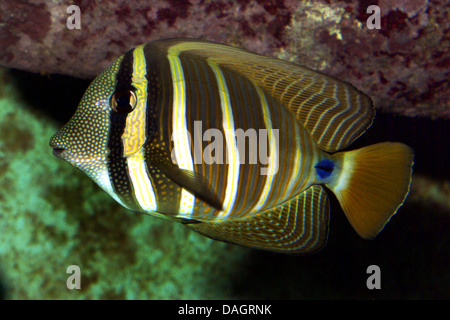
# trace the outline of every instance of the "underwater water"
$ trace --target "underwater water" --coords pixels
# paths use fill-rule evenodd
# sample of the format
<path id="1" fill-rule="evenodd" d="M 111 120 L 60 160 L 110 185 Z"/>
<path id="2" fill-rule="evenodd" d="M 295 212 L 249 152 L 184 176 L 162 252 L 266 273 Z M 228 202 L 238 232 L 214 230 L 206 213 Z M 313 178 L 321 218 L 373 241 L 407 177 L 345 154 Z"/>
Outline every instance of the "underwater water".
<path id="1" fill-rule="evenodd" d="M 401 117 L 379 113 L 369 131 L 355 142 L 351 148 L 387 140 L 404 142 L 414 148 L 416 153 L 411 193 L 403 206 L 374 241 L 361 240 L 348 223 L 336 200 L 332 201 L 331 221 L 328 243 L 320 253 L 307 256 L 290 256 L 249 249 L 208 239 L 186 229 L 182 225 L 132 213 L 118 205 L 87 177 L 52 155 L 47 139 L 70 117 L 89 82 L 64 76 L 44 76 L 13 70 L 1 69 L 0 116 L 0 277 L 1 297 L 8 299 L 239 299 L 418 298 L 449 298 L 448 285 L 450 225 L 448 151 L 441 147 L 449 133 L 448 121 Z M 74 264 L 81 267 L 81 290 L 67 290 L 67 267 Z M 366 286 L 369 265 L 378 265 L 381 271 L 381 290 L 369 290 Z"/>
<path id="2" fill-rule="evenodd" d="M 136 8 L 116 5 L 120 0 L 113 0 L 107 10 L 118 22 L 105 19 L 114 31 L 106 32 L 94 2 L 78 1 L 84 15 L 82 31 L 72 39 L 63 22 L 63 36 L 46 42 L 57 28 L 48 28 L 48 35 L 28 34 L 23 41 L 15 40 L 15 33 L 0 45 L 0 62 L 5 57 L 15 61 L 10 51 L 25 52 L 36 58 L 33 48 L 41 48 L 42 43 L 55 43 L 55 51 L 43 50 L 40 65 L 24 66 L 25 70 L 44 71 L 40 74 L 0 66 L 0 299 L 450 299 L 450 127 L 448 98 L 448 46 L 437 52 L 423 49 L 441 47 L 435 38 L 442 16 L 436 8 L 425 10 L 428 1 L 411 1 L 414 5 L 398 7 L 384 3 L 391 11 L 383 17 L 383 36 L 370 36 L 368 42 L 360 43 L 362 20 L 358 6 L 369 5 L 369 1 L 236 1 L 237 9 L 230 2 L 214 1 L 180 1 L 183 5 L 176 6 L 174 1 L 152 1 L 159 12 L 141 10 L 147 1 L 136 1 Z M 411 191 L 406 201 L 374 241 L 362 240 L 348 222 L 337 200 L 331 195 L 330 225 L 327 245 L 318 253 L 302 256 L 290 256 L 246 248 L 209 239 L 187 229 L 183 225 L 128 211 L 117 203 L 84 174 L 53 156 L 49 138 L 70 119 L 90 81 L 53 73 L 58 72 L 92 78 L 100 59 L 115 58 L 129 45 L 123 38 L 151 39 L 137 19 L 127 19 L 134 11 L 146 12 L 145 25 L 160 37 L 189 36 L 245 45 L 250 49 L 294 61 L 298 58 L 312 68 L 334 72 L 362 89 L 374 90 L 373 100 L 385 103 L 378 106 L 374 124 L 347 149 L 351 150 L 383 141 L 400 141 L 414 148 L 415 154 Z M 46 10 L 65 14 L 66 3 L 55 1 L 32 9 L 49 21 L 53 21 Z M 68 266 L 77 265 L 81 273 L 81 289 L 67 288 Z M 376 265 L 380 271 L 380 289 L 368 289 L 368 267 Z M 419 37 L 416 48 L 405 34 L 407 23 Z M 387 53 L 370 56 L 367 52 L 381 46 Z M 19 33 L 23 21 L 14 20 L 13 31 Z M 368 73 L 377 63 L 386 67 L 378 72 Z M 197 5 L 207 14 L 203 26 L 202 21 Z M 358 32 L 349 22 L 357 16 Z M 91 54 L 83 54 L 81 47 L 89 48 Z M 442 1 L 429 1 L 437 7 Z M 326 60 L 331 51 L 334 61 Z M 0 42 L 8 38 L 0 33 Z M 28 10 L 24 1 L 21 10 Z M 110 48 L 101 41 L 110 41 Z M 69 42 L 77 45 L 71 49 Z M 419 63 L 426 60 L 426 67 Z"/>

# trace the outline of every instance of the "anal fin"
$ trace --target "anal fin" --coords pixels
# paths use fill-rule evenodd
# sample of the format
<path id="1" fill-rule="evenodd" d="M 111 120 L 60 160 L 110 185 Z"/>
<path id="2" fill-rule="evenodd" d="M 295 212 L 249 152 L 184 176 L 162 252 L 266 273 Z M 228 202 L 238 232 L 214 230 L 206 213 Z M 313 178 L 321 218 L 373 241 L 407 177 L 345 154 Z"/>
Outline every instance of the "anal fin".
<path id="1" fill-rule="evenodd" d="M 318 251 L 326 242 L 328 233 L 329 205 L 328 197 L 323 187 L 319 186 L 312 186 L 301 194 L 277 207 L 245 218 L 213 222 L 205 222 L 186 224 L 188 228 L 211 238 L 244 246 L 259 249 L 291 254 L 303 254 Z"/>

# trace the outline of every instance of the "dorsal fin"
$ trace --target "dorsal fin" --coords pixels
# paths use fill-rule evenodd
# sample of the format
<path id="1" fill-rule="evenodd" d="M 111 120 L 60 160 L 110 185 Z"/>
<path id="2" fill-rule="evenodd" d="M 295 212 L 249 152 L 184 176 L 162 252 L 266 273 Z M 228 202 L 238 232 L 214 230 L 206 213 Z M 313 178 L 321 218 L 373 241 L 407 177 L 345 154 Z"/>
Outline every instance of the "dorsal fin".
<path id="1" fill-rule="evenodd" d="M 241 49 L 213 42 L 179 38 L 177 39 L 162 40 L 160 44 L 167 46 L 168 54 L 174 55 L 185 54 L 193 54 L 213 61 L 224 67 L 239 73 L 252 81 L 276 99 L 293 113 L 310 134 L 322 150 L 333 152 L 345 148 L 365 131 L 370 125 L 374 116 L 373 104 L 370 98 L 350 84 L 301 66 L 282 60 L 263 56 Z"/>
<path id="2" fill-rule="evenodd" d="M 323 187 L 315 185 L 311 187 L 291 200 L 273 209 L 244 218 L 219 222 L 205 222 L 184 224 L 189 228 L 211 238 L 223 241 L 259 249 L 291 254 L 303 254 L 318 251 L 326 242 L 328 233 L 329 205 L 328 197 Z"/>

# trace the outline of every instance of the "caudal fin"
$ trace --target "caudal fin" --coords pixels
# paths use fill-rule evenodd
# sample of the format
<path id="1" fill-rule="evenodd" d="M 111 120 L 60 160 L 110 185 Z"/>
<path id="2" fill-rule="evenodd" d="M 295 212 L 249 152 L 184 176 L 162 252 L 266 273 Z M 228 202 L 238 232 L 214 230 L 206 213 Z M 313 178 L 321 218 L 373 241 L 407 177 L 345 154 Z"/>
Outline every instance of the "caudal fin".
<path id="1" fill-rule="evenodd" d="M 334 192 L 342 207 L 349 221 L 358 234 L 365 239 L 370 239 L 375 237 L 403 203 L 409 192 L 414 154 L 412 149 L 404 144 L 386 142 L 373 145 L 356 150 L 334 154 L 341 168 L 339 175 L 327 186 Z"/>

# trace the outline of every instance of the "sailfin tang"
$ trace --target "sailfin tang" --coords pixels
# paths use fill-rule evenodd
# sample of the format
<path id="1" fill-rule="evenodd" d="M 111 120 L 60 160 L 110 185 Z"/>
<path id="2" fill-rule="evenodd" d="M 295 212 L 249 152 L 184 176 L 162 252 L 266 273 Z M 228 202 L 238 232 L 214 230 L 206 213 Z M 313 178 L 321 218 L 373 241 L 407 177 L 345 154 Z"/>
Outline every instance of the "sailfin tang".
<path id="1" fill-rule="evenodd" d="M 169 54 L 187 54 L 205 58 L 209 61 L 217 63 L 221 67 L 236 72 L 249 79 L 279 101 L 282 105 L 290 110 L 303 125 L 321 149 L 332 153 L 349 145 L 357 138 L 371 125 L 374 115 L 373 103 L 370 98 L 350 84 L 332 77 L 286 61 L 263 56 L 237 48 L 212 42 L 186 39 L 167 39 L 162 42 L 167 45 Z"/>
<path id="2" fill-rule="evenodd" d="M 320 249 L 326 242 L 328 233 L 329 205 L 328 197 L 323 187 L 319 186 L 313 186 L 296 197 L 273 209 L 250 216 L 246 218 L 219 222 L 205 222 L 185 224 L 188 228 L 214 239 L 259 249 L 291 254 L 300 254 L 311 253 Z"/>
<path id="3" fill-rule="evenodd" d="M 414 154 L 412 149 L 403 144 L 386 142 L 373 145 L 352 151 L 338 153 L 334 155 L 341 162 L 341 173 L 333 182 L 327 185 L 334 192 L 342 207 L 349 221 L 358 234 L 365 239 L 372 239 L 378 234 L 403 203 L 409 192 Z"/>

